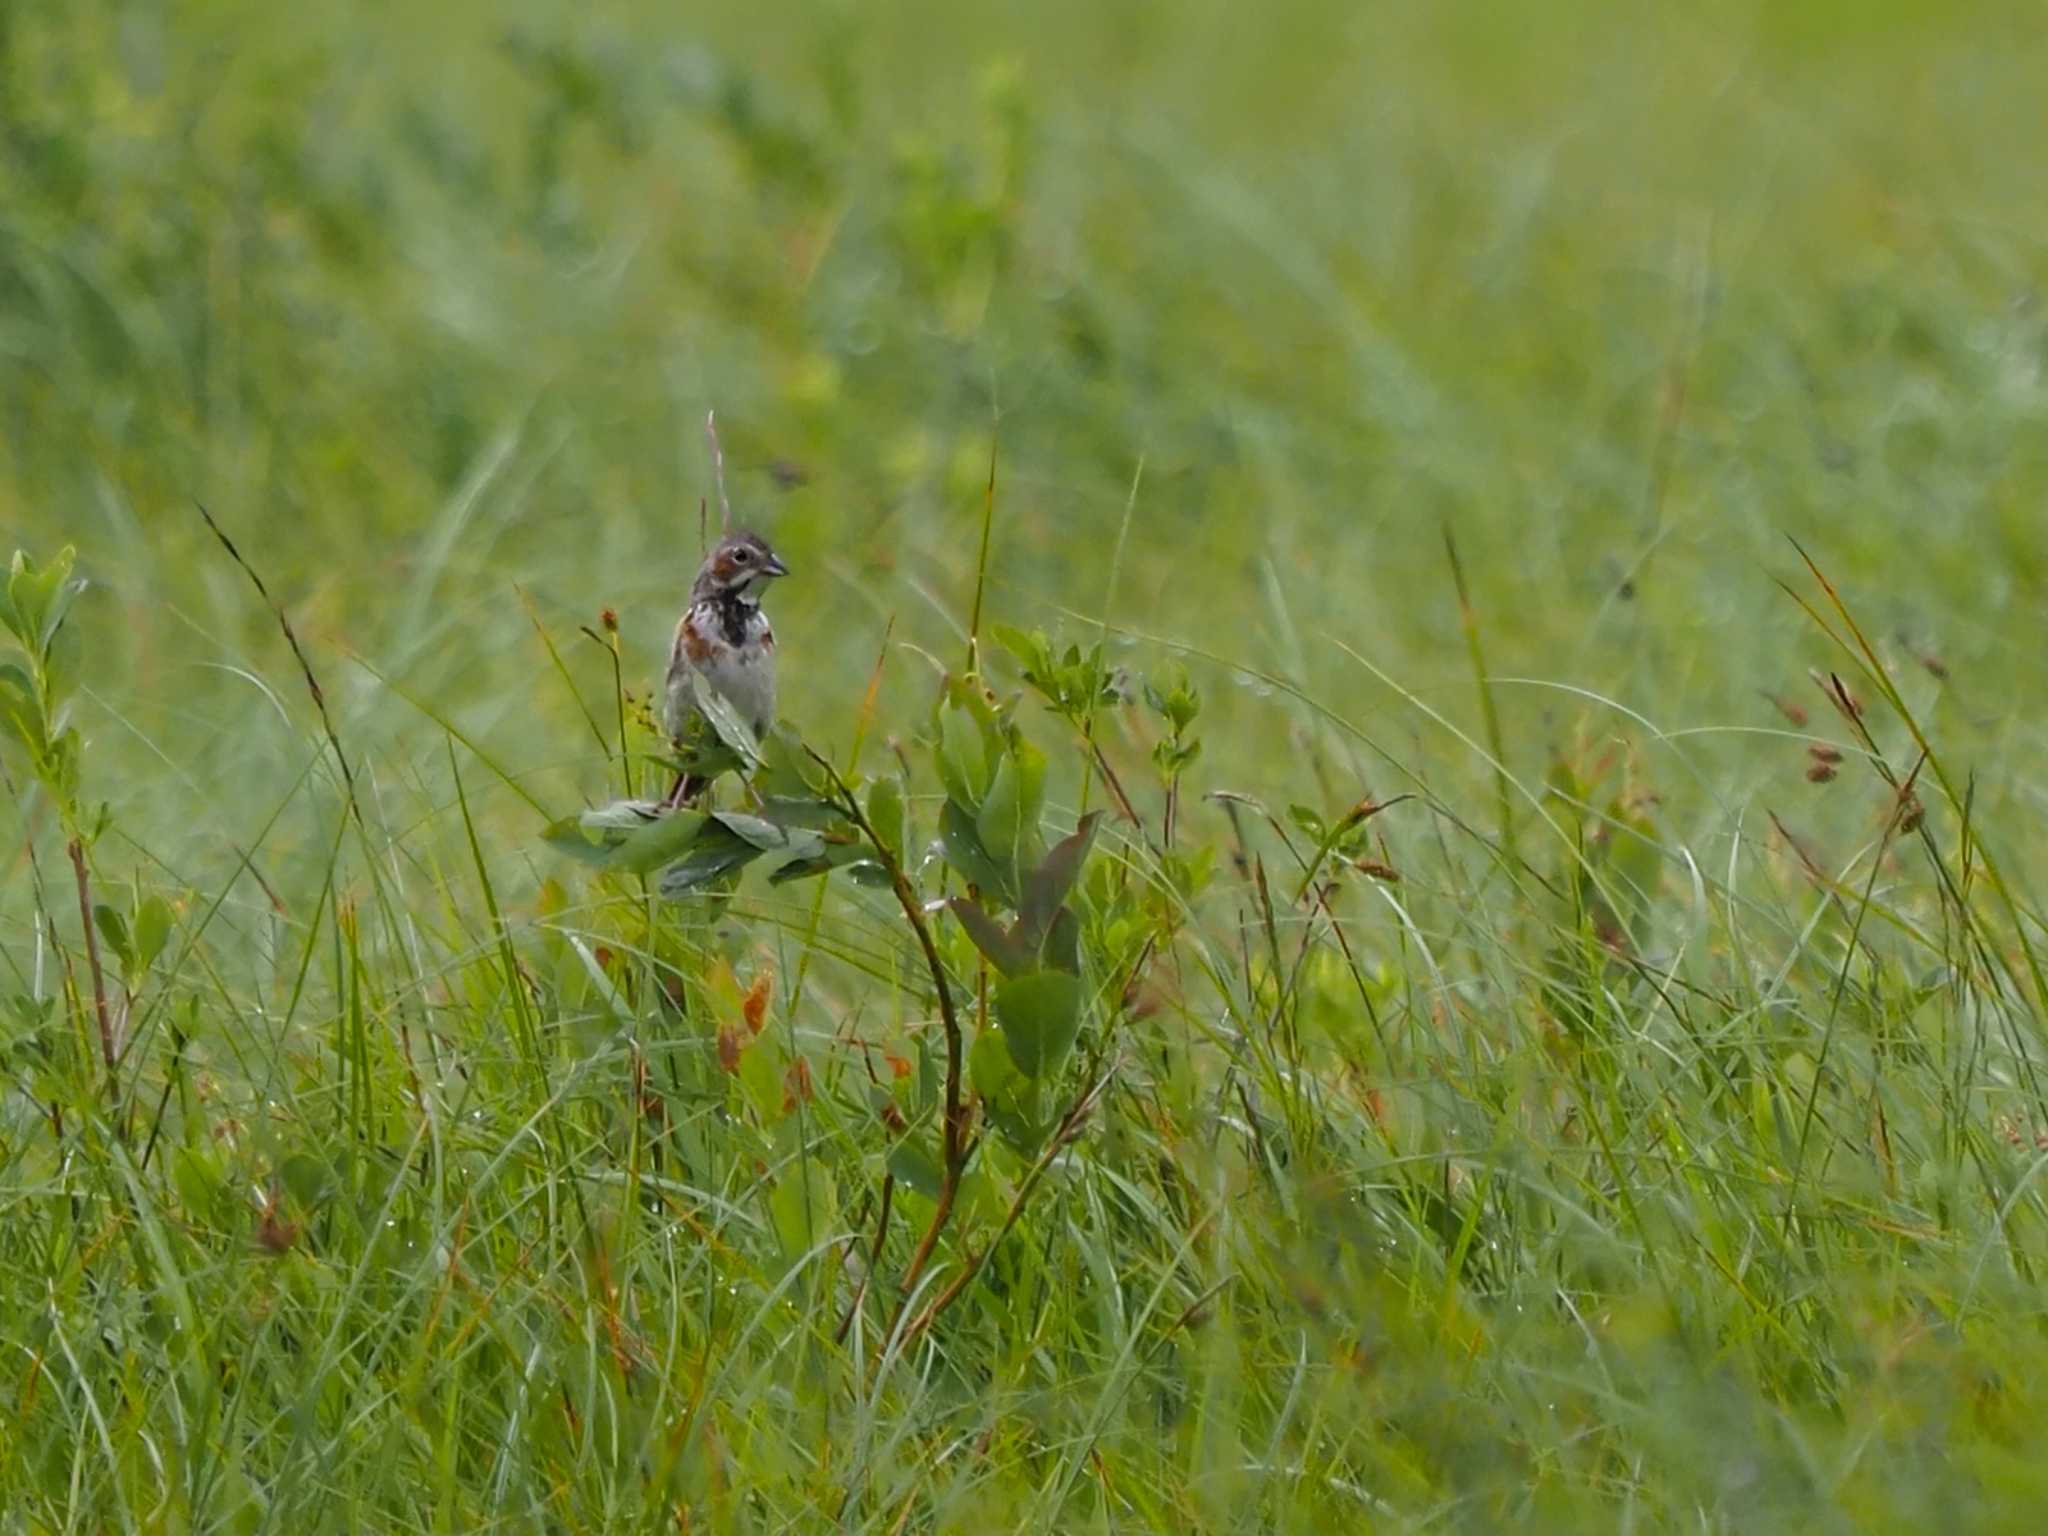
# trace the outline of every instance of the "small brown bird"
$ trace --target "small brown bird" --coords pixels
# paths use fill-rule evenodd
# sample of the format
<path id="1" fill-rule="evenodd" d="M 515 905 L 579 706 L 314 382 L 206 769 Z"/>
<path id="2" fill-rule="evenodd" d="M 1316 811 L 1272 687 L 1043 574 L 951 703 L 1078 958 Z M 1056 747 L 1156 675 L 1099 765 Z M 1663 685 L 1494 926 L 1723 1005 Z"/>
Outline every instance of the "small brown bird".
<path id="1" fill-rule="evenodd" d="M 693 583 L 689 603 L 676 628 L 665 679 L 663 725 L 672 740 L 680 741 L 694 732 L 700 712 L 694 697 L 694 678 L 701 676 L 759 737 L 774 723 L 776 694 L 775 637 L 760 605 L 766 586 L 789 571 L 763 538 L 749 531 L 736 530 L 723 537 L 706 558 Z M 672 806 L 690 801 L 707 786 L 705 776 L 681 774 L 668 800 Z"/>

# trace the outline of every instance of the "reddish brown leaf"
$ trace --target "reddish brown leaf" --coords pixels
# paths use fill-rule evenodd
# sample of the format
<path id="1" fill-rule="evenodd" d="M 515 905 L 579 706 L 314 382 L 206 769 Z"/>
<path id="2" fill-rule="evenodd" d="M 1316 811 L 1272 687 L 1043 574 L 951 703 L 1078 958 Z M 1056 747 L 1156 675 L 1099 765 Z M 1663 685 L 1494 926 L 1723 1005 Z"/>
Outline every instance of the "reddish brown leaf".
<path id="1" fill-rule="evenodd" d="M 783 1107 L 785 1113 L 795 1108 L 798 1102 L 809 1102 L 813 1096 L 810 1070 L 806 1059 L 799 1056 L 792 1060 L 785 1074 L 785 1096 Z"/>
<path id="2" fill-rule="evenodd" d="M 767 1012 L 773 989 L 773 974 L 764 969 L 755 978 L 742 1002 L 742 1014 L 749 1031 L 757 1036 L 764 1028 Z"/>

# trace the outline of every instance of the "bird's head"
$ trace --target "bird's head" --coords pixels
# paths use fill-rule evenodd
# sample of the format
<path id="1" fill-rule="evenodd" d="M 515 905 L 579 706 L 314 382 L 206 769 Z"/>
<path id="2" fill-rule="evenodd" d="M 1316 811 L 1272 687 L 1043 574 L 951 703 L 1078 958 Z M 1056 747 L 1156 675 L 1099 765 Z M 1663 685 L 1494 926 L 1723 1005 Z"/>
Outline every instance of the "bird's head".
<path id="1" fill-rule="evenodd" d="M 693 597 L 699 599 L 736 597 L 756 604 L 769 582 L 790 573 L 764 539 L 751 531 L 737 530 L 722 538 L 707 557 L 693 586 Z"/>

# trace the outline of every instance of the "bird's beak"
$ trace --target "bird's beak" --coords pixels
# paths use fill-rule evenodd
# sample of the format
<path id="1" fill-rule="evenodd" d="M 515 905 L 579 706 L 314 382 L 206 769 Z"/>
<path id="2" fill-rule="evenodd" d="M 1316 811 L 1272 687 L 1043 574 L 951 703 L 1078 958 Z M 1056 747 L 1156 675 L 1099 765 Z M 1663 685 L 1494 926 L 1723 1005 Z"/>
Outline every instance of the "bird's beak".
<path id="1" fill-rule="evenodd" d="M 771 553 L 767 558 L 766 563 L 760 568 L 763 575 L 773 578 L 785 577 L 790 574 L 788 567 L 779 558 Z"/>

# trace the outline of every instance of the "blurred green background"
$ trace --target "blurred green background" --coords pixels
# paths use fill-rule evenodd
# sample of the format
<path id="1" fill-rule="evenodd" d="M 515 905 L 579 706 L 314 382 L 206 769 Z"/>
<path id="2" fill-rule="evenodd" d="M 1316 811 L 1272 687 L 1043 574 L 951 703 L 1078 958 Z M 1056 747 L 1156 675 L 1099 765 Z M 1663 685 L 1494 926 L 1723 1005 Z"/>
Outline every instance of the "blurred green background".
<path id="1" fill-rule="evenodd" d="M 789 714 L 820 740 L 842 739 L 883 633 L 956 657 L 993 437 L 999 462 L 991 616 L 1018 624 L 1101 618 L 1125 506 L 1132 507 L 1115 624 L 1293 680 L 1415 759 L 1417 721 L 1339 642 L 1454 719 L 1476 719 L 1443 533 L 1458 537 L 1493 673 L 1590 689 L 1670 729 L 1778 726 L 1760 691 L 1804 690 L 1813 632 L 1773 583 L 1804 539 L 1906 661 L 1932 651 L 1952 673 L 1939 722 L 2002 793 L 2037 754 L 2044 441 L 2041 142 L 2048 28 L 2037 5 L 1221 5 L 371 6 L 13 0 L 0 27 L 0 519 L 33 547 L 75 540 L 103 593 L 82 611 L 97 721 L 138 771 L 97 792 L 203 840 L 256 789 L 280 797 L 303 765 L 304 739 L 223 664 L 283 655 L 260 607 L 204 535 L 191 501 L 206 501 L 295 615 L 340 702 L 343 739 L 402 757 L 440 734 L 343 651 L 447 718 L 554 802 L 587 781 L 591 758 L 520 605 L 522 589 L 595 692 L 606 665 L 572 630 L 613 604 L 648 675 L 697 559 L 706 409 L 719 411 L 740 515 L 767 529 L 802 574 L 777 594 Z M 1280 793 L 1302 768 L 1274 746 L 1302 728 L 1257 690 L 1217 687 L 1213 770 Z M 1601 710 L 1554 688 L 1502 685 L 1509 760 L 1526 773 Z M 1687 746 L 1713 815 L 1794 772 L 1792 756 L 1717 733 Z M 926 678 L 894 667 L 902 709 L 926 697 Z"/>

